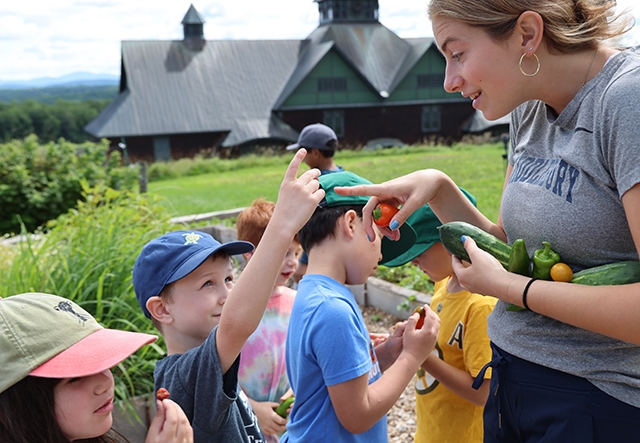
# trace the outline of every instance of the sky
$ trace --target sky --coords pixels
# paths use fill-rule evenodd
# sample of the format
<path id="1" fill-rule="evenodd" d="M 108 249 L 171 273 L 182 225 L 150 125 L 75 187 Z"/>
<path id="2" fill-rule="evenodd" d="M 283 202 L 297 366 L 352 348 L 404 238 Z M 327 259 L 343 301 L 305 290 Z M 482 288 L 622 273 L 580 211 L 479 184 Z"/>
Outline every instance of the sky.
<path id="1" fill-rule="evenodd" d="M 0 80 L 27 80 L 45 77 L 58 77 L 75 72 L 120 75 L 120 49 L 122 40 L 178 40 L 183 38 L 182 20 L 192 2 L 205 21 L 204 32 L 206 40 L 233 39 L 305 39 L 318 25 L 318 4 L 310 0 L 0 0 Z M 427 0 L 379 0 L 379 21 L 402 38 L 432 36 L 431 24 L 426 16 Z M 636 5 L 637 0 L 618 0 L 618 9 L 629 8 L 639 23 L 625 40 L 624 44 L 640 44 L 640 7 Z"/>

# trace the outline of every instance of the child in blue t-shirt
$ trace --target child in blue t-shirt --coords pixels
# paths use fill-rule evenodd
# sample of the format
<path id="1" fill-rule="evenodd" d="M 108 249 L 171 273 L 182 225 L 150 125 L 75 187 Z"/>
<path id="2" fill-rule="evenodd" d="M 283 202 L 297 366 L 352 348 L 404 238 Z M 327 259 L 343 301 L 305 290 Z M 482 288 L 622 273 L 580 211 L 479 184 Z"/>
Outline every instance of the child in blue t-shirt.
<path id="1" fill-rule="evenodd" d="M 399 397 L 435 344 L 439 325 L 437 315 L 428 308 L 423 329 L 416 330 L 418 314 L 412 315 L 406 324 L 400 325 L 386 341 L 374 348 L 359 308 L 352 293 L 345 285 L 362 284 L 373 274 L 379 262 L 391 259 L 382 255 L 380 234 L 369 242 L 362 218 L 362 208 L 369 198 L 363 197 L 343 197 L 333 191 L 334 186 L 347 186 L 369 182 L 347 171 L 320 176 L 319 180 L 326 196 L 298 236 L 309 257 L 309 267 L 299 286 L 291 315 L 287 337 L 287 373 L 296 398 L 282 442 L 384 442 L 388 441 L 386 414 Z"/>

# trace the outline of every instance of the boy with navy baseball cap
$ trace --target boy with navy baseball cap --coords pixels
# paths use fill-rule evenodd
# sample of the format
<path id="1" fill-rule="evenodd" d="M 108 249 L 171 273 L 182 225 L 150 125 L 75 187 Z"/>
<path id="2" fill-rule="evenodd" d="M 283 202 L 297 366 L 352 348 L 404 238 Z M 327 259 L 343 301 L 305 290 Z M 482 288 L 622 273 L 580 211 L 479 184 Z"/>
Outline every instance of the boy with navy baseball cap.
<path id="1" fill-rule="evenodd" d="M 133 283 L 137 298 L 145 315 L 153 319 L 167 346 L 168 356 L 157 362 L 154 374 L 155 387 L 168 389 L 173 400 L 183 408 L 194 430 L 194 442 L 264 441 L 264 436 L 249 402 L 238 386 L 239 354 L 246 341 L 258 326 L 268 302 L 284 256 L 293 238 L 308 219 L 324 195 L 318 184 L 319 170 L 311 169 L 296 179 L 297 171 L 307 151 L 301 149 L 291 161 L 281 185 L 274 213 L 258 247 L 235 285 L 230 256 L 253 251 L 252 243 L 237 241 L 221 244 L 207 234 L 199 231 L 175 231 L 148 242 L 137 258 L 133 271 Z"/>

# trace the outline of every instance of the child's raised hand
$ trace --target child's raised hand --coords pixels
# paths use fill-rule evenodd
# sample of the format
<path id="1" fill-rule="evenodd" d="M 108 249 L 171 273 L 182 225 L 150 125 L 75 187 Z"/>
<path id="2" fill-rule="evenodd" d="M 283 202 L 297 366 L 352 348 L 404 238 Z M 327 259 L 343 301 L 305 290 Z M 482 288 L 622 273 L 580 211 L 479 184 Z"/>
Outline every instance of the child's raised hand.
<path id="1" fill-rule="evenodd" d="M 300 177 L 296 178 L 301 163 L 306 155 L 306 149 L 299 149 L 291 161 L 284 176 L 279 192 L 272 219 L 277 219 L 278 226 L 284 226 L 292 230 L 289 232 L 296 233 L 301 229 L 311 216 L 320 202 L 324 198 L 325 192 L 319 186 L 319 182 L 317 179 L 320 175 L 320 171 L 314 168 L 303 173 Z"/>
<path id="2" fill-rule="evenodd" d="M 156 400 L 156 414 L 153 419 L 148 431 L 145 443 L 193 443 L 193 431 L 188 419 L 180 406 L 171 400 L 166 399 L 164 400 Z"/>
<path id="3" fill-rule="evenodd" d="M 403 340 L 403 352 L 408 352 L 417 359 L 418 364 L 421 364 L 430 354 L 436 343 L 440 326 L 440 320 L 437 315 L 429 306 L 424 305 L 424 323 L 420 329 L 416 328 L 421 315 L 415 312 L 411 315 L 407 321 L 404 331 Z"/>

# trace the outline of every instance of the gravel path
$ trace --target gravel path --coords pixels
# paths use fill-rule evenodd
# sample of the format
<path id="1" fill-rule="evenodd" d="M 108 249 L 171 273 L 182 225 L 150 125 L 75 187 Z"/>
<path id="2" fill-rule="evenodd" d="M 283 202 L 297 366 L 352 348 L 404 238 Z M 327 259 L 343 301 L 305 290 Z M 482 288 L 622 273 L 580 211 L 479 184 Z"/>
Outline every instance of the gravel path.
<path id="1" fill-rule="evenodd" d="M 407 387 L 402 395 L 388 414 L 388 420 L 389 442 L 413 442 L 413 437 L 416 427 L 416 423 L 414 379 Z M 393 315 L 389 314 L 374 307 L 362 307 L 363 316 L 369 332 L 387 333 L 390 327 L 401 319 Z"/>

